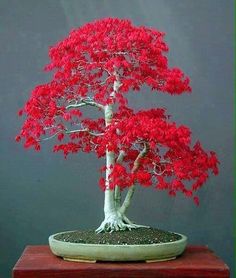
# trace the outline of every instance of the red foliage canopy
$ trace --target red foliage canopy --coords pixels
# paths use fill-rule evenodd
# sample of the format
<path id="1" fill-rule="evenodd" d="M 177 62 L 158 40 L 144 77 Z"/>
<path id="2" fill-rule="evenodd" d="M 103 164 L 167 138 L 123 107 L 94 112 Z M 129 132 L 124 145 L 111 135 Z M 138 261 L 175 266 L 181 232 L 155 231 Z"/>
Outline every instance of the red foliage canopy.
<path id="1" fill-rule="evenodd" d="M 65 156 L 79 151 L 94 152 L 100 157 L 104 157 L 107 149 L 115 153 L 117 163 L 112 166 L 110 187 L 118 185 L 122 188 L 128 187 L 136 182 L 144 186 L 154 185 L 157 189 L 167 189 L 171 195 L 175 195 L 176 191 L 181 191 L 187 196 L 191 196 L 208 179 L 208 170 L 212 170 L 215 175 L 218 171 L 217 166 L 218 162 L 214 152 L 206 153 L 198 142 L 191 148 L 190 130 L 184 126 L 177 127 L 174 122 L 170 122 L 163 109 L 153 109 L 146 111 L 135 112 L 129 108 L 125 94 L 130 91 L 139 91 L 143 85 L 147 85 L 154 91 L 172 94 L 178 94 L 191 91 L 189 80 L 179 68 L 169 68 L 167 57 L 168 48 L 163 39 L 163 33 L 151 28 L 133 26 L 129 20 L 109 18 L 87 24 L 71 32 L 68 37 L 51 47 L 49 52 L 50 64 L 46 66 L 45 70 L 53 70 L 54 74 L 51 82 L 35 87 L 23 109 L 19 111 L 19 115 L 26 114 L 26 119 L 20 133 L 16 138 L 17 142 L 24 138 L 24 146 L 40 150 L 40 142 L 54 137 L 59 141 L 54 147 L 54 151 L 63 151 Z M 85 117 L 82 110 L 84 106 L 90 106 L 103 112 L 105 105 L 112 105 L 116 110 L 110 124 L 106 126 L 104 118 L 92 119 Z M 139 161 L 139 167 L 134 167 L 138 155 L 146 147 L 146 155 Z M 122 150 L 125 154 L 122 163 L 118 160 Z M 103 178 L 99 183 L 103 187 Z M 198 203 L 198 198 L 194 197 L 195 202 Z"/>

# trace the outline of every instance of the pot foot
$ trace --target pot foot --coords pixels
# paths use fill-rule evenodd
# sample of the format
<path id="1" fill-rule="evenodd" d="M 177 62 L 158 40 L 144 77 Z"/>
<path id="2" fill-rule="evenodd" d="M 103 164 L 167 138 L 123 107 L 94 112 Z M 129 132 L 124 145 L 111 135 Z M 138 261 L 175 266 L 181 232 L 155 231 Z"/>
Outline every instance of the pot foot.
<path id="1" fill-rule="evenodd" d="M 177 258 L 175 257 L 177 256 L 163 259 L 161 259 L 147 260 L 144 262 L 148 263 L 152 263 L 166 261 L 173 260 Z"/>
<path id="2" fill-rule="evenodd" d="M 63 257 L 63 260 L 68 261 L 76 262 L 87 263 L 96 263 L 96 260 L 86 259 L 79 258 L 69 257 Z"/>

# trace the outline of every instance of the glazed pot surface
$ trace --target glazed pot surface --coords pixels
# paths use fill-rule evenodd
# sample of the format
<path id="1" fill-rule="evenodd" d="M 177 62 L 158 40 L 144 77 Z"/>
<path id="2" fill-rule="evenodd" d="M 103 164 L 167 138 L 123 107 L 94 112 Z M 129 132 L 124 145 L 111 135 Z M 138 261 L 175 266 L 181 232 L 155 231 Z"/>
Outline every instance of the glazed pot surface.
<path id="1" fill-rule="evenodd" d="M 63 259 L 73 261 L 86 261 L 90 262 L 101 261 L 161 261 L 174 259 L 183 253 L 186 247 L 187 243 L 187 237 L 184 235 L 176 233 L 177 235 L 181 236 L 181 239 L 171 242 L 152 244 L 128 245 L 93 244 L 75 243 L 68 242 L 62 241 L 55 239 L 55 236 L 62 234 L 69 233 L 67 232 L 63 232 L 49 236 L 49 245 L 52 252 L 54 254 L 57 256 L 63 257 Z"/>

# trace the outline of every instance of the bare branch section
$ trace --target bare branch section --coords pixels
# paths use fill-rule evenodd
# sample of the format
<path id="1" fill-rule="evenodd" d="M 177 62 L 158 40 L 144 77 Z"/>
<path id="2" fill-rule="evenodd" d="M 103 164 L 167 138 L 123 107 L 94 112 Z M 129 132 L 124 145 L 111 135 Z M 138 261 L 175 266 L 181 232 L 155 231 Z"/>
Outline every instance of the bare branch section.
<path id="1" fill-rule="evenodd" d="M 64 133 L 69 134 L 81 132 L 88 132 L 90 135 L 95 136 L 102 136 L 105 134 L 103 133 L 95 133 L 91 131 L 88 129 L 80 129 L 76 130 L 73 130 L 69 131 L 69 130 Z"/>
<path id="2" fill-rule="evenodd" d="M 141 159 L 145 157 L 149 150 L 149 145 L 148 143 L 144 143 L 144 147 L 143 149 L 136 158 L 134 162 L 133 168 L 132 168 L 131 172 L 134 173 L 137 171 L 140 166 L 140 163 Z M 135 190 L 135 184 L 134 184 L 129 188 L 124 201 L 120 209 L 120 212 L 124 214 L 129 206 Z"/>
<path id="3" fill-rule="evenodd" d="M 62 132 L 60 131 L 57 132 L 52 135 L 48 137 L 42 138 L 43 139 L 38 141 L 40 142 L 41 141 L 46 141 L 51 139 L 55 137 L 60 133 Z"/>
<path id="4" fill-rule="evenodd" d="M 43 138 L 41 141 L 44 141 L 49 140 L 55 137 L 59 134 L 63 133 L 64 134 L 70 134 L 82 132 L 88 132 L 90 135 L 95 136 L 102 136 L 105 134 L 103 133 L 97 133 L 93 132 L 88 129 L 79 129 L 75 130 L 60 130 L 55 133 L 52 135 L 48 137 Z"/>
<path id="5" fill-rule="evenodd" d="M 104 110 L 104 106 L 101 104 L 94 101 L 90 99 L 83 99 L 79 102 L 75 101 L 75 103 L 74 104 L 70 104 L 67 106 L 66 107 L 67 111 L 69 109 L 82 107 L 85 106 L 93 106 L 98 108 L 102 110 Z"/>

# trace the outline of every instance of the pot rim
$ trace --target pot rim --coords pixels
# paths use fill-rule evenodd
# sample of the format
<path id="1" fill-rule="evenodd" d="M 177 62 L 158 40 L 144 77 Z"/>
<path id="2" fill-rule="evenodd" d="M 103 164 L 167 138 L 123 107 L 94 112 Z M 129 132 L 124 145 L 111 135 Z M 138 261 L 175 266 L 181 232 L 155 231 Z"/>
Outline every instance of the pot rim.
<path id="1" fill-rule="evenodd" d="M 49 237 L 49 242 L 55 241 L 56 242 L 63 244 L 68 244 L 74 246 L 100 247 L 108 247 L 106 248 L 113 247 L 124 247 L 122 248 L 129 247 L 144 247 L 156 246 L 171 245 L 177 243 L 187 242 L 188 237 L 184 235 L 179 233 L 173 232 L 168 232 L 176 234 L 182 237 L 182 238 L 178 240 L 160 243 L 142 244 L 101 244 L 83 243 L 77 243 L 64 241 L 55 239 L 54 237 L 57 235 L 67 233 L 77 231 L 75 230 L 71 230 L 73 231 L 69 231 L 61 232 L 57 233 L 50 236 Z"/>

